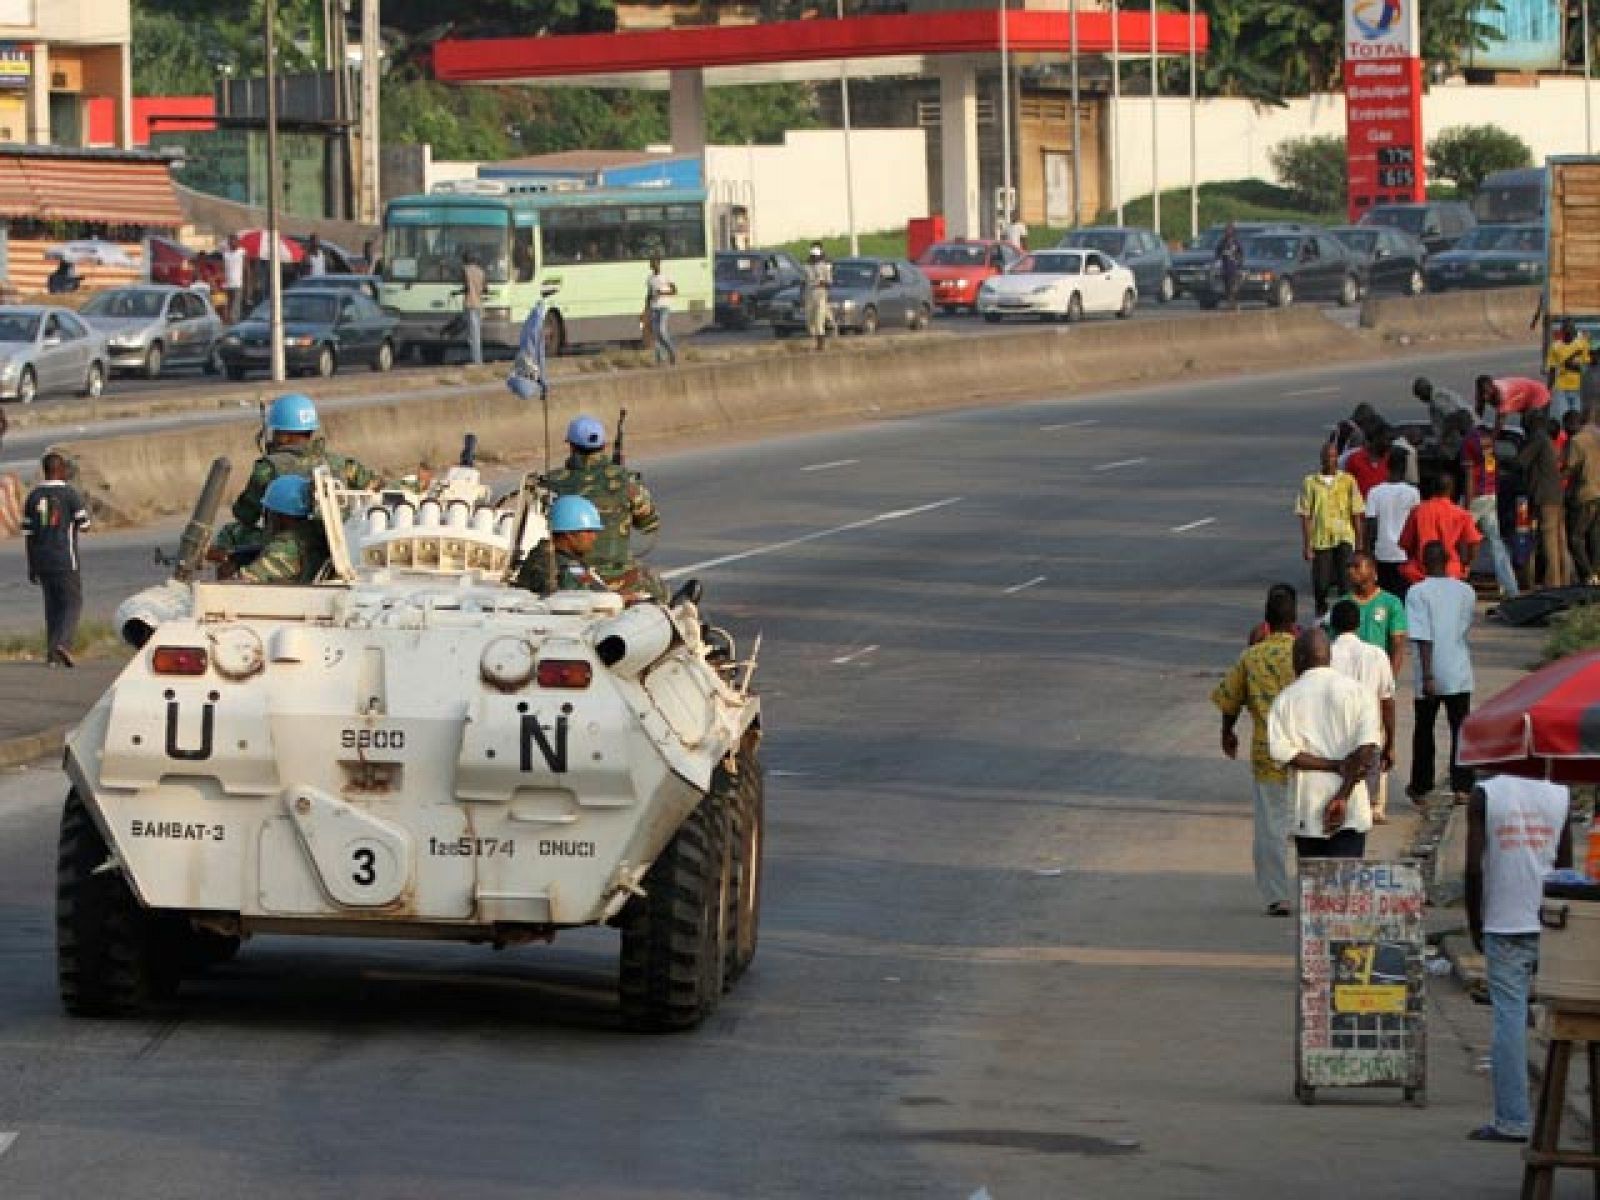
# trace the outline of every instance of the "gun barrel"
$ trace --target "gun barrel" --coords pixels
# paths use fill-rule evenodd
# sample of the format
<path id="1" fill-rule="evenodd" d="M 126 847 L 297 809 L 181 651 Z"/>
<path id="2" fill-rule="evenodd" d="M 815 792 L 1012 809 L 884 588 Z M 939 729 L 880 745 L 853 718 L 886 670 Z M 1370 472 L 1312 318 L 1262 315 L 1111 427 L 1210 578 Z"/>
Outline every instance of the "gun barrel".
<path id="1" fill-rule="evenodd" d="M 478 444 L 478 436 L 473 433 L 467 433 L 465 437 L 459 463 L 463 467 L 474 467 Z"/>
<path id="2" fill-rule="evenodd" d="M 231 473 L 231 461 L 224 456 L 213 461 L 190 519 L 181 537 L 174 579 L 189 583 L 199 573 L 212 540 L 216 513 L 224 496 Z"/>

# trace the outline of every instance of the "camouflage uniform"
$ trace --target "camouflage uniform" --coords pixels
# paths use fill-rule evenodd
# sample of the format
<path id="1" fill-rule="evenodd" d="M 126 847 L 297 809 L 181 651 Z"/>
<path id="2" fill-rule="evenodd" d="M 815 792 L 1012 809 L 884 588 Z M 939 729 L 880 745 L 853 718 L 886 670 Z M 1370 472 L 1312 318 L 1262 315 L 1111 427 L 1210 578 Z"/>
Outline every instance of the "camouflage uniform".
<path id="1" fill-rule="evenodd" d="M 367 490 L 381 483 L 381 477 L 357 461 L 328 450 L 324 438 L 317 437 L 301 445 L 276 448 L 256 460 L 247 484 L 231 507 L 237 524 L 247 529 L 260 526 L 263 515 L 262 500 L 267 486 L 279 476 L 291 474 L 310 476 L 317 466 L 326 465 L 335 479 L 353 490 Z"/>
<path id="2" fill-rule="evenodd" d="M 648 591 L 655 576 L 633 558 L 630 548 L 631 532 L 654 533 L 660 528 L 660 517 L 648 489 L 642 484 L 638 474 L 612 462 L 604 450 L 570 454 L 565 467 L 552 473 L 543 481 L 557 496 L 579 495 L 593 502 L 605 526 L 598 538 L 590 558 L 593 569 L 617 590 Z"/>
<path id="3" fill-rule="evenodd" d="M 608 592 L 613 590 L 598 573 L 584 561 L 571 554 L 558 550 L 554 553 L 554 575 L 552 575 L 552 559 L 549 543 L 541 542 L 526 557 L 513 583 L 538 595 L 548 595 L 558 590 Z"/>
<path id="4" fill-rule="evenodd" d="M 240 582 L 256 584 L 304 584 L 313 583 L 330 557 L 321 526 L 308 522 L 301 526 L 281 528 L 270 536 L 254 560 L 239 571 L 236 577 Z"/>

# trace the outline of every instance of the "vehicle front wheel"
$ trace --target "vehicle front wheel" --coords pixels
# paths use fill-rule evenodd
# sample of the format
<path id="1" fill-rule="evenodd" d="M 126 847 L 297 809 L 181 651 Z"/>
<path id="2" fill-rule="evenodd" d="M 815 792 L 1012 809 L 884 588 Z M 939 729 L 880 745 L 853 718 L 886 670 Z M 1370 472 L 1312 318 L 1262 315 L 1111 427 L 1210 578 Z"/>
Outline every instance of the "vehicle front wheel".
<path id="1" fill-rule="evenodd" d="M 1342 281 L 1338 297 L 1338 304 L 1342 307 L 1349 307 L 1355 304 L 1360 297 L 1361 288 L 1357 280 L 1352 276 L 1346 275 Z"/>
<path id="2" fill-rule="evenodd" d="M 1069 323 L 1075 323 L 1081 320 L 1083 315 L 1083 307 L 1080 293 L 1073 293 L 1068 303 L 1065 313 L 1065 320 Z"/>
<path id="3" fill-rule="evenodd" d="M 1176 284 L 1171 274 L 1164 274 L 1157 293 L 1158 303 L 1167 304 L 1176 298 Z"/>
<path id="4" fill-rule="evenodd" d="M 932 324 L 932 314 L 931 307 L 926 304 L 921 304 L 912 318 L 911 326 L 912 330 L 927 330 Z"/>
<path id="5" fill-rule="evenodd" d="M 32 404 L 37 398 L 37 383 L 35 373 L 31 365 L 23 368 L 19 378 L 17 394 L 18 400 L 25 404 Z"/>
<path id="6" fill-rule="evenodd" d="M 372 369 L 377 372 L 388 372 L 394 365 L 395 355 L 393 343 L 386 339 L 381 345 L 372 365 Z"/>
<path id="7" fill-rule="evenodd" d="M 100 362 L 92 362 L 88 370 L 80 395 L 92 399 L 97 398 L 103 393 L 105 385 L 105 368 Z"/>
<path id="8" fill-rule="evenodd" d="M 1423 272 L 1419 269 L 1413 269 L 1407 283 L 1406 293 L 1413 296 L 1421 295 L 1426 289 L 1426 282 Z"/>
<path id="9" fill-rule="evenodd" d="M 1272 303 L 1275 307 L 1286 308 L 1292 305 L 1294 300 L 1294 291 L 1292 282 L 1285 278 L 1278 281 L 1272 292 Z"/>
<path id="10" fill-rule="evenodd" d="M 752 749 L 738 754 L 736 775 L 727 780 L 732 797 L 729 813 L 729 835 L 732 846 L 731 918 L 724 971 L 724 987 L 728 988 L 743 974 L 755 956 L 758 940 L 763 868 L 764 824 L 764 774 L 758 758 Z"/>
<path id="11" fill-rule="evenodd" d="M 161 374 L 164 363 L 164 348 L 160 342 L 154 342 L 148 349 L 143 368 L 143 372 L 148 379 L 157 379 Z"/>
<path id="12" fill-rule="evenodd" d="M 1135 311 L 1137 300 L 1135 292 L 1131 289 L 1127 289 L 1124 293 L 1121 305 L 1116 314 L 1119 319 L 1129 319 Z"/>
<path id="13" fill-rule="evenodd" d="M 863 311 L 859 328 L 860 333 L 869 336 L 876 333 L 879 324 L 877 310 L 873 307 L 868 307 Z"/>
<path id="14" fill-rule="evenodd" d="M 329 378 L 334 374 L 337 366 L 335 355 L 331 347 L 325 345 L 320 349 L 315 366 L 315 373 L 322 378 Z"/>

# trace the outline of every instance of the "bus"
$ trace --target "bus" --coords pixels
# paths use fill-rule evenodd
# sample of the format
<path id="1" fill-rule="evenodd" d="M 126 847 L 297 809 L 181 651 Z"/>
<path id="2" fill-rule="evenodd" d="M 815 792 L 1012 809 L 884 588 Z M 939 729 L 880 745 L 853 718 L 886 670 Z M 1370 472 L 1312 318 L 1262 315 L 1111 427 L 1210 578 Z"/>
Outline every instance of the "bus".
<path id="1" fill-rule="evenodd" d="M 468 181 L 451 189 L 389 201 L 384 217 L 382 305 L 400 320 L 400 338 L 427 362 L 442 362 L 449 347 L 462 345 L 462 268 L 469 253 L 487 274 L 482 333 L 485 356 L 513 355 L 525 320 L 547 286 L 553 288 L 545 328 L 547 354 L 588 343 L 637 341 L 640 337 L 650 256 L 660 255 L 664 273 L 678 288 L 671 300 L 674 333 L 691 333 L 710 324 L 713 316 L 713 259 L 704 189 L 630 188 L 575 190 L 515 189 L 493 181 Z"/>

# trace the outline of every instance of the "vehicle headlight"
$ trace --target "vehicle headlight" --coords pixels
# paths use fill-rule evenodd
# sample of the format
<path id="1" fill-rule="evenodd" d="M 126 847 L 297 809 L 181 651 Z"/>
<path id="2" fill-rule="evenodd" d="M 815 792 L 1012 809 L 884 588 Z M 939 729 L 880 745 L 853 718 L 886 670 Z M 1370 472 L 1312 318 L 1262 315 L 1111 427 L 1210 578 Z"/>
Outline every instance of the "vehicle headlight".
<path id="1" fill-rule="evenodd" d="M 315 344 L 316 339 L 312 336 L 308 335 L 297 335 L 299 336 L 285 337 L 284 345 L 295 348 L 308 348 Z"/>
<path id="2" fill-rule="evenodd" d="M 855 300 L 845 299 L 839 302 L 839 307 L 841 311 L 848 312 L 853 311 L 856 306 Z"/>
<path id="3" fill-rule="evenodd" d="M 1523 261 L 1516 264 L 1516 270 L 1524 272 L 1531 272 L 1537 269 L 1537 264 L 1531 261 Z"/>
<path id="4" fill-rule="evenodd" d="M 968 286 L 971 281 L 966 278 L 956 278 L 953 282 L 954 286 L 958 288 L 964 288 Z"/>
<path id="5" fill-rule="evenodd" d="M 1274 272 L 1269 270 L 1264 271 L 1263 270 L 1244 272 L 1244 278 L 1254 282 L 1272 282 L 1274 278 Z"/>
<path id="6" fill-rule="evenodd" d="M 142 343 L 142 338 L 137 335 L 125 335 L 108 339 L 108 344 L 111 349 L 122 350 L 131 350 L 138 349 Z"/>
<path id="7" fill-rule="evenodd" d="M 0 378 L 10 379 L 17 375 L 19 368 L 19 362 L 15 359 L 8 358 L 4 359 L 0 359 Z"/>
<path id="8" fill-rule="evenodd" d="M 993 297 L 996 290 L 990 282 L 986 281 L 980 286 L 979 293 L 982 296 Z"/>
<path id="9" fill-rule="evenodd" d="M 241 339 L 237 333 L 230 332 L 222 338 L 222 344 L 233 346 L 240 344 Z"/>

